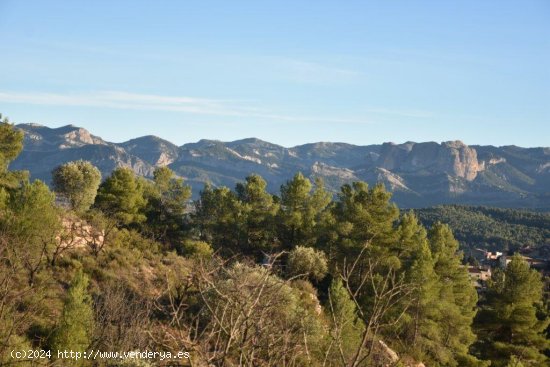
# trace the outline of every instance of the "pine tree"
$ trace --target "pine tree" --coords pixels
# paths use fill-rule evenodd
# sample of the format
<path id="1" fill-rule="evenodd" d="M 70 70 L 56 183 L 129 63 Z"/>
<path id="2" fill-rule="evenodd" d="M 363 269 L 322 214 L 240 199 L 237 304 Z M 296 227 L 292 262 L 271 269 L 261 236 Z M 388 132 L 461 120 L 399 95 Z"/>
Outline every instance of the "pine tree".
<path id="1" fill-rule="evenodd" d="M 241 238 L 244 238 L 245 216 L 243 205 L 238 199 L 235 193 L 226 187 L 214 188 L 207 183 L 204 188 L 200 193 L 199 199 L 195 203 L 195 211 L 192 216 L 193 225 L 197 232 L 197 237 L 201 240 L 210 244 L 216 250 L 222 251 L 223 255 L 230 255 L 243 250 L 240 248 Z"/>
<path id="2" fill-rule="evenodd" d="M 279 209 L 279 204 L 275 201 L 273 196 L 266 191 L 267 185 L 266 181 L 259 175 L 254 174 L 247 177 L 244 183 L 240 183 L 236 185 L 236 190 L 237 196 L 242 204 L 246 219 L 244 229 L 244 236 L 242 244 L 243 249 L 248 253 L 260 256 L 262 252 L 270 252 L 279 246 L 276 242 L 275 217 Z"/>
<path id="3" fill-rule="evenodd" d="M 20 153 L 23 147 L 23 133 L 15 128 L 11 123 L 10 125 L 8 118 L 4 117 L 4 119 L 0 113 L 0 170 L 3 172 L 7 171 L 9 163 L 15 159 Z"/>
<path id="4" fill-rule="evenodd" d="M 18 254 L 23 266 L 27 270 L 29 284 L 32 285 L 38 272 L 42 269 L 53 245 L 57 242 L 56 238 L 61 228 L 59 212 L 54 204 L 55 196 L 44 183 L 39 180 L 30 183 L 26 182 L 19 188 L 11 191 L 9 195 L 7 214 L 4 218 L 0 218 L 0 230 L 10 238 L 10 242 L 14 252 Z"/>
<path id="5" fill-rule="evenodd" d="M 461 264 L 462 256 L 458 251 L 459 246 L 448 226 L 437 222 L 429 232 L 428 238 L 433 258 L 435 262 L 434 269 L 439 279 L 440 285 L 439 300 L 438 304 L 440 313 L 438 321 L 441 343 L 447 348 L 441 352 L 450 352 L 436 355 L 435 359 L 441 363 L 453 366 L 459 366 L 478 365 L 480 362 L 469 354 L 469 348 L 476 338 L 471 326 L 476 313 L 477 293 L 470 279 L 465 266 Z"/>
<path id="6" fill-rule="evenodd" d="M 419 223 L 413 212 L 404 214 L 398 228 L 399 239 L 392 247 L 392 252 L 399 260 L 407 281 L 411 286 L 413 290 L 410 297 L 406 299 L 396 308 L 396 312 L 400 312 L 406 307 L 407 312 L 397 329 L 401 336 L 408 352 L 414 355 L 416 359 L 427 363 L 434 360 L 433 355 L 440 353 L 440 349 L 444 347 L 439 339 L 440 335 L 438 321 L 440 317 L 438 305 L 439 301 L 440 283 L 434 268 L 434 263 L 428 243 L 426 231 Z"/>
<path id="7" fill-rule="evenodd" d="M 511 356 L 511 357 L 506 367 L 524 367 L 524 364 L 515 356 Z"/>
<path id="8" fill-rule="evenodd" d="M 281 186 L 281 206 L 277 217 L 279 237 L 284 248 L 289 248 L 299 245 L 313 245 L 316 241 L 316 228 L 322 213 L 329 204 L 331 200 L 330 194 L 324 188 L 322 180 L 316 180 L 314 189 L 311 181 L 298 172 L 294 177 L 285 184 Z"/>
<path id="9" fill-rule="evenodd" d="M 549 341 L 545 338 L 544 332 L 549 322 L 548 318 L 543 311 L 542 296 L 543 285 L 540 274 L 535 270 L 529 268 L 529 264 L 519 255 L 514 255 L 504 271 L 499 271 L 493 274 L 492 280 L 488 284 L 487 300 L 477 321 L 480 336 L 483 340 L 482 355 L 493 362 L 493 366 L 503 366 L 512 358 L 519 359 L 524 366 L 540 366 L 548 361 L 543 351 L 550 347 Z"/>
<path id="10" fill-rule="evenodd" d="M 0 113 L 0 187 L 13 188 L 20 186 L 22 182 L 28 181 L 28 172 L 24 171 L 8 171 L 9 164 L 19 155 L 23 148 L 23 140 L 24 136 L 22 132 L 15 128 L 9 121 L 7 117 L 2 118 Z"/>
<path id="11" fill-rule="evenodd" d="M 53 337 L 52 346 L 54 356 L 57 355 L 56 351 L 73 350 L 71 351 L 85 352 L 91 343 L 94 325 L 92 302 L 91 298 L 87 290 L 89 282 L 88 278 L 81 269 L 76 274 L 72 281 L 64 302 L 63 310 L 60 321 Z M 68 360 L 64 360 L 63 364 L 81 365 L 83 361 Z"/>
<path id="12" fill-rule="evenodd" d="M 184 232 L 183 228 L 188 202 L 191 196 L 191 188 L 183 183 L 183 179 L 175 177 L 174 172 L 167 167 L 160 167 L 155 170 L 153 183 L 145 191 L 145 196 L 148 202 L 146 210 L 148 228 L 153 232 L 155 238 L 165 243 L 179 243 L 183 240 Z"/>
<path id="13" fill-rule="evenodd" d="M 395 256 L 400 260 L 400 267 L 406 270 L 410 269 L 413 263 L 419 255 L 418 252 L 423 251 L 426 245 L 431 258 L 431 252 L 428 245 L 427 234 L 425 229 L 419 222 L 413 211 L 403 214 L 397 229 L 398 239 L 390 245 L 390 253 Z"/>
<path id="14" fill-rule="evenodd" d="M 333 280 L 329 289 L 329 302 L 327 309 L 329 313 L 330 327 L 329 356 L 328 360 L 332 362 L 334 366 L 346 365 L 356 351 L 361 347 L 362 337 L 365 327 L 363 321 L 358 317 L 356 306 L 343 285 L 341 280 L 337 278 Z"/>
<path id="15" fill-rule="evenodd" d="M 100 186 L 96 199 L 95 205 L 107 215 L 114 219 L 121 225 L 139 224 L 146 220 L 144 213 L 146 202 L 144 195 L 144 185 L 135 176 L 134 172 L 128 168 L 116 168 L 111 174 Z"/>
<path id="16" fill-rule="evenodd" d="M 369 242 L 369 253 L 373 256 L 384 260 L 388 266 L 395 266 L 396 257 L 386 257 L 391 244 L 395 242 L 397 238 L 394 225 L 398 218 L 399 212 L 396 206 L 390 202 L 391 194 L 385 190 L 382 185 L 377 185 L 370 190 L 366 182 L 355 182 L 350 185 L 343 185 L 338 196 L 338 201 L 331 212 L 334 218 L 332 232 L 328 237 L 335 243 L 329 244 L 329 251 L 332 257 L 339 258 L 346 256 L 351 258 Z"/>

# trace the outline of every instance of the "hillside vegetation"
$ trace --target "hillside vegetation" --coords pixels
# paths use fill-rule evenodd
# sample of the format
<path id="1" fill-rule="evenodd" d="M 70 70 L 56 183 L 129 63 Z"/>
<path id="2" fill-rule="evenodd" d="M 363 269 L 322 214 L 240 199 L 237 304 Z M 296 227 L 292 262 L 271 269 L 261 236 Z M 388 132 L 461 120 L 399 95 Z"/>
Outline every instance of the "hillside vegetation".
<path id="1" fill-rule="evenodd" d="M 451 227 L 456 238 L 467 249 L 479 248 L 491 250 L 505 251 L 515 251 L 528 248 L 539 248 L 550 244 L 550 213 L 529 211 L 528 210 L 495 208 L 479 206 L 475 207 L 451 205 L 414 210 L 421 222 L 426 226 L 430 226 L 438 221 L 446 223 Z"/>
<path id="2" fill-rule="evenodd" d="M 89 162 L 79 160 L 58 166 L 53 173 L 53 193 L 41 180 L 30 181 L 26 173 L 7 169 L 21 151 L 23 135 L 5 120 L 0 125 L 0 359 L 2 366 L 139 366 L 168 365 L 209 366 L 336 366 L 344 367 L 411 366 L 546 366 L 549 343 L 545 333 L 548 323 L 541 275 L 516 255 L 505 270 L 497 270 L 480 299 L 462 261 L 462 254 L 449 226 L 438 222 L 424 228 L 413 212 L 401 213 L 383 186 L 357 181 L 342 186 L 334 199 L 320 179 L 313 181 L 299 173 L 282 185 L 277 195 L 268 193 L 266 180 L 253 173 L 233 188 L 205 186 L 192 203 L 192 189 L 168 167 L 155 168 L 150 180 L 138 176 L 130 168 L 117 168 L 101 182 L 100 171 Z M 60 351 L 86 352 L 97 351 L 139 351 L 186 352 L 190 356 L 162 361 L 155 359 L 62 359 Z M 11 351 L 45 350 L 44 358 L 20 358 Z"/>

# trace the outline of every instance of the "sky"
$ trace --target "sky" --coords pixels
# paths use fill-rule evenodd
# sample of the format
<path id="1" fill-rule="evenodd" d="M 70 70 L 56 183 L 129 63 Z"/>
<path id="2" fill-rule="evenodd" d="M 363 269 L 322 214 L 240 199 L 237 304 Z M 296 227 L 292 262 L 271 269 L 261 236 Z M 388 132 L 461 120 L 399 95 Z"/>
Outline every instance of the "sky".
<path id="1" fill-rule="evenodd" d="M 16 123 L 38 123 L 52 127 L 74 124 L 115 143 L 144 135 L 156 135 L 180 145 L 205 138 L 229 141 L 252 136 L 288 147 L 316 141 L 336 141 L 362 145 L 386 142 L 461 140 L 468 144 L 550 146 L 550 0 L 488 1 L 304 1 L 207 1 L 101 1 L 54 1 L 0 0 L 0 111 Z"/>

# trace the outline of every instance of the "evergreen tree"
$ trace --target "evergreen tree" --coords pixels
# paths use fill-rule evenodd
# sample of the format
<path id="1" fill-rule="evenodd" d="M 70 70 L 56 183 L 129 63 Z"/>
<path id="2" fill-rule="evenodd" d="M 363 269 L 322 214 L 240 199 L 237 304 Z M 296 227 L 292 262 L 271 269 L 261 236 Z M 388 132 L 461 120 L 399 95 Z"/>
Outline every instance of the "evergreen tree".
<path id="1" fill-rule="evenodd" d="M 547 362 L 547 358 L 543 353 L 550 345 L 544 334 L 549 322 L 548 318 L 543 311 L 542 296 L 543 285 L 540 274 L 535 270 L 529 268 L 529 264 L 519 255 L 514 255 L 504 271 L 496 271 L 488 285 L 487 300 L 477 320 L 477 324 L 482 344 L 483 357 L 492 361 L 494 366 L 504 366 L 510 360 L 519 360 L 525 366 L 540 366 Z"/>
<path id="2" fill-rule="evenodd" d="M 57 355 L 56 351 L 72 350 L 73 351 L 84 352 L 90 346 L 92 339 L 94 325 L 92 301 L 87 289 L 90 280 L 80 269 L 76 274 L 72 281 L 64 302 L 63 310 L 59 324 L 54 334 L 52 342 L 53 355 Z M 81 365 L 83 361 L 65 360 L 63 363 L 75 365 Z"/>
<path id="3" fill-rule="evenodd" d="M 243 231 L 245 219 L 245 215 L 242 203 L 238 199 L 234 192 L 225 187 L 214 188 L 208 183 L 200 193 L 199 200 L 195 202 L 195 211 L 192 216 L 193 225 L 197 233 L 198 238 L 203 241 L 212 245 L 215 250 L 221 250 L 224 255 L 233 254 L 242 250 L 240 247 L 241 240 L 244 236 Z"/>
<path id="4" fill-rule="evenodd" d="M 19 155 L 23 148 L 23 140 L 24 136 L 22 132 L 14 127 L 9 121 L 7 117 L 2 118 L 0 113 L 0 187 L 13 188 L 18 187 L 23 182 L 28 180 L 28 173 L 20 171 L 8 171 L 9 164 Z"/>
<path id="5" fill-rule="evenodd" d="M 149 190 L 145 190 L 145 195 L 147 199 L 147 221 L 148 227 L 152 230 L 154 237 L 163 242 L 181 242 L 183 239 L 183 233 L 184 217 L 186 213 L 187 203 L 191 196 L 191 188 L 183 183 L 183 179 L 174 177 L 175 175 L 173 171 L 167 167 L 160 167 L 155 170 L 153 184 Z"/>
<path id="6" fill-rule="evenodd" d="M 428 235 L 430 247 L 435 264 L 434 269 L 439 279 L 440 285 L 439 300 L 438 304 L 440 315 L 438 321 L 440 332 L 439 338 L 445 347 L 449 354 L 440 354 L 434 357 L 442 363 L 453 366 L 461 366 L 476 365 L 481 363 L 469 354 L 469 347 L 475 340 L 475 335 L 472 331 L 472 322 L 476 313 L 477 293 L 465 266 L 462 265 L 462 256 L 458 251 L 459 247 L 458 242 L 454 239 L 451 229 L 446 225 L 437 222 L 430 230 Z"/>
<path id="7" fill-rule="evenodd" d="M 7 171 L 9 163 L 15 159 L 20 153 L 23 147 L 23 133 L 15 128 L 9 121 L 7 117 L 3 117 L 0 113 L 0 170 L 3 172 Z"/>
<path id="8" fill-rule="evenodd" d="M 337 278 L 332 281 L 329 290 L 329 303 L 326 307 L 329 313 L 330 326 L 329 357 L 328 359 L 333 366 L 347 365 L 352 356 L 360 346 L 365 328 L 363 321 L 358 317 L 356 306 L 343 285 L 341 280 Z"/>
<path id="9" fill-rule="evenodd" d="M 57 167 L 52 173 L 54 190 L 69 201 L 72 209 L 78 212 L 83 212 L 89 209 L 94 202 L 101 179 L 101 172 L 93 165 L 89 161 L 78 160 L 80 161 L 69 162 Z"/>
<path id="10" fill-rule="evenodd" d="M 368 243 L 370 256 L 382 260 L 389 267 L 399 266 L 396 256 L 387 256 L 391 246 L 397 239 L 397 234 L 394 225 L 398 218 L 399 212 L 396 206 L 390 202 L 391 194 L 385 190 L 381 184 L 369 189 L 368 184 L 364 182 L 355 182 L 350 185 L 343 185 L 338 196 L 338 200 L 332 211 L 332 218 L 328 219 L 332 225 L 327 235 L 328 241 L 327 251 L 333 260 L 340 261 L 344 257 L 352 258 Z"/>
<path id="11" fill-rule="evenodd" d="M 58 210 L 54 204 L 55 196 L 43 182 L 36 180 L 32 183 L 25 183 L 18 189 L 12 190 L 7 197 L 7 207 L 5 213 L 0 219 L 0 230 L 8 239 L 13 251 L 18 254 L 18 258 L 27 272 L 29 285 L 33 284 L 36 276 L 45 263 L 52 247 L 56 244 L 61 224 Z"/>
<path id="12" fill-rule="evenodd" d="M 48 252 L 55 241 L 60 225 L 56 209 L 53 204 L 53 195 L 42 182 L 36 181 L 31 184 L 27 182 L 20 188 L 7 190 L 0 187 L 0 285 L 0 354 L 0 365 L 15 365 L 30 366 L 31 362 L 15 358 L 10 361 L 10 350 L 32 350 L 31 342 L 36 334 L 28 330 L 30 326 L 50 311 L 50 304 L 42 301 L 50 294 L 51 277 L 46 268 Z"/>
<path id="13" fill-rule="evenodd" d="M 144 186 L 142 182 L 136 178 L 134 172 L 128 168 L 117 168 L 111 174 L 100 186 L 96 198 L 95 205 L 107 215 L 117 221 L 121 225 L 127 226 L 133 224 L 138 224 L 144 222 L 146 218 L 144 211 L 147 202 L 144 197 Z"/>
<path id="14" fill-rule="evenodd" d="M 428 251 L 431 258 L 431 251 L 429 248 L 426 230 L 419 222 L 413 211 L 403 214 L 397 229 L 397 241 L 396 241 L 390 245 L 389 252 L 398 258 L 400 262 L 399 266 L 406 271 L 410 270 L 413 263 L 418 257 L 418 252 L 424 251 L 424 247 L 428 247 Z"/>
<path id="15" fill-rule="evenodd" d="M 511 357 L 506 367 L 524 367 L 524 364 L 515 356 L 511 356 Z"/>
<path id="16" fill-rule="evenodd" d="M 428 243 L 426 231 L 419 223 L 413 213 L 406 213 L 401 219 L 398 229 L 399 240 L 392 246 L 392 253 L 398 258 L 407 282 L 411 284 L 413 291 L 409 298 L 405 299 L 395 312 L 399 312 L 406 307 L 407 311 L 402 323 L 398 324 L 397 330 L 408 350 L 418 360 L 426 362 L 434 360 L 431 356 L 441 353 L 440 349 L 445 347 L 441 341 L 438 322 L 440 317 L 438 310 L 440 283 L 434 269 L 434 263 Z"/>
<path id="17" fill-rule="evenodd" d="M 277 247 L 275 225 L 275 217 L 280 205 L 275 201 L 273 196 L 266 191 L 267 183 L 261 176 L 254 174 L 247 177 L 245 182 L 237 184 L 236 189 L 237 197 L 241 201 L 245 215 L 244 237 L 242 245 L 245 252 L 259 256 L 263 251 L 267 252 L 271 251 Z"/>
<path id="18" fill-rule="evenodd" d="M 321 217 L 321 214 L 329 204 L 331 200 L 330 194 L 324 188 L 323 182 L 319 179 L 316 180 L 314 190 L 310 180 L 298 172 L 294 177 L 285 184 L 281 186 L 281 204 L 277 219 L 279 237 L 284 248 L 288 248 L 299 245 L 313 245 L 316 241 L 316 227 Z"/>

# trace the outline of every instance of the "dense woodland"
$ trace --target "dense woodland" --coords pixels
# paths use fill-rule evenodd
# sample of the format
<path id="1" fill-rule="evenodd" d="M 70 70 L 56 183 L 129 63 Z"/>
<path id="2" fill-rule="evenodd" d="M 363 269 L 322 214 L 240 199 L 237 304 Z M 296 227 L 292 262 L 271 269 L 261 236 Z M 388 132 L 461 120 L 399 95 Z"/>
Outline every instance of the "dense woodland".
<path id="1" fill-rule="evenodd" d="M 473 207 L 453 205 L 414 210 L 421 222 L 429 227 L 438 221 L 446 222 L 453 230 L 454 236 L 463 246 L 464 250 L 468 252 L 476 248 L 506 252 L 513 252 L 523 249 L 540 249 L 545 246 L 550 247 L 550 212 L 538 212 L 519 209 L 509 209 L 478 206 Z M 545 257 L 550 258 L 549 252 Z"/>
<path id="2" fill-rule="evenodd" d="M 313 182 L 298 173 L 274 195 L 267 193 L 265 180 L 253 174 L 233 189 L 205 186 L 196 202 L 190 202 L 191 189 L 167 168 L 157 168 L 153 180 L 136 177 L 130 169 L 118 168 L 102 181 L 99 171 L 86 161 L 69 162 L 53 171 L 53 192 L 41 180 L 30 181 L 25 173 L 10 171 L 7 167 L 22 149 L 22 134 L 5 121 L 0 126 L 0 364 L 14 366 L 47 365 L 69 366 L 155 365 L 155 361 L 58 360 L 56 350 L 140 350 L 189 351 L 191 358 L 179 363 L 196 366 L 415 366 L 422 362 L 427 366 L 547 366 L 547 305 L 543 304 L 541 276 L 516 255 L 505 270 L 495 272 L 484 294 L 478 296 L 463 264 L 458 242 L 448 226 L 436 221 L 426 229 L 412 212 L 401 213 L 382 185 L 370 187 L 362 181 L 343 186 L 334 200 L 319 181 Z M 10 358 L 10 351 L 27 349 L 53 350 L 51 358 L 30 361 Z"/>

